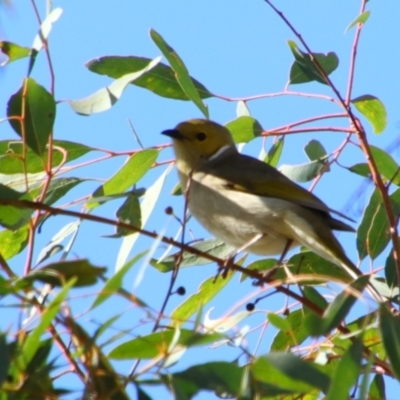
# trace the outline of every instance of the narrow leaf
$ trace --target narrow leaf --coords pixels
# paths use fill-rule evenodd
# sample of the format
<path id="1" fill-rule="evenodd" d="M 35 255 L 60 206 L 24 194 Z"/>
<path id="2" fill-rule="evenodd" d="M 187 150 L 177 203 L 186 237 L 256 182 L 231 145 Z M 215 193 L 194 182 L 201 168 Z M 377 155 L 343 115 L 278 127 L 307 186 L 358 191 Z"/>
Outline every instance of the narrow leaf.
<path id="1" fill-rule="evenodd" d="M 2 333 L 0 335 L 0 385 L 3 386 L 3 384 L 6 380 L 8 376 L 9 367 L 12 359 L 11 347 L 7 342 L 7 338 L 6 334 Z"/>
<path id="2" fill-rule="evenodd" d="M 291 329 L 291 325 L 289 321 L 285 318 L 284 318 L 277 314 L 272 313 L 268 313 L 267 317 L 270 323 L 274 326 L 281 331 L 285 332 L 289 332 Z"/>
<path id="3" fill-rule="evenodd" d="M 167 44 L 160 34 L 158 34 L 155 30 L 151 29 L 150 34 L 151 38 L 166 58 L 170 64 L 175 74 L 176 79 L 180 85 L 182 89 L 189 98 L 200 110 L 207 119 L 208 117 L 208 110 L 205 104 L 203 103 L 201 98 L 193 81 L 192 80 L 186 67 L 182 60 L 172 47 Z"/>
<path id="4" fill-rule="evenodd" d="M 55 8 L 46 16 L 45 20 L 41 23 L 40 29 L 38 33 L 35 37 L 32 47 L 35 51 L 40 51 L 45 44 L 45 42 L 49 35 L 52 29 L 53 24 L 59 19 L 63 11 L 61 8 Z"/>
<path id="5" fill-rule="evenodd" d="M 386 182 L 391 182 L 396 185 L 400 185 L 400 167 L 397 163 L 393 158 L 393 157 L 386 152 L 380 148 L 372 145 L 370 145 L 370 149 L 379 172 L 385 179 Z"/>
<path id="6" fill-rule="evenodd" d="M 144 251 L 134 257 L 121 268 L 109 279 L 107 281 L 103 288 L 93 303 L 91 310 L 97 307 L 108 299 L 112 295 L 122 288 L 122 284 L 124 276 L 128 273 L 131 269 L 148 251 Z"/>
<path id="7" fill-rule="evenodd" d="M 310 334 L 316 336 L 329 334 L 328 333 L 333 329 L 339 325 L 345 318 L 358 299 L 357 293 L 361 293 L 367 285 L 369 281 L 369 276 L 365 275 L 360 277 L 349 285 L 349 287 L 340 293 L 329 305 L 321 318 L 313 314 L 308 315 L 306 321 Z M 320 322 L 317 324 L 317 320 Z"/>
<path id="8" fill-rule="evenodd" d="M 234 247 L 227 245 L 220 240 L 214 238 L 212 239 L 203 240 L 193 245 L 192 247 L 196 248 L 196 249 L 222 259 L 234 250 Z M 213 262 L 208 259 L 188 252 L 183 252 L 182 259 L 180 264 L 180 268 L 203 265 Z M 150 264 L 161 272 L 168 272 L 174 269 L 176 258 L 182 252 L 179 252 L 165 258 L 162 261 L 152 260 Z"/>
<path id="9" fill-rule="evenodd" d="M 121 78 L 115 80 L 112 84 L 107 87 L 103 88 L 89 96 L 83 99 L 70 101 L 69 103 L 72 109 L 77 113 L 83 115 L 89 115 L 105 111 L 111 108 L 119 100 L 127 86 L 133 81 L 137 79 L 157 65 L 162 57 L 158 57 L 150 62 L 145 68 L 137 72 L 130 73 L 121 77 Z"/>
<path id="10" fill-rule="evenodd" d="M 387 218 L 384 204 L 383 203 L 379 191 L 375 189 L 366 208 L 360 225 L 357 232 L 357 248 L 361 259 L 365 258 L 368 254 L 374 260 L 386 247 L 390 240 L 389 224 Z M 398 189 L 390 195 L 391 205 L 395 214 L 400 213 L 400 189 Z"/>
<path id="11" fill-rule="evenodd" d="M 350 23 L 348 27 L 346 28 L 345 33 L 347 32 L 358 24 L 365 24 L 368 19 L 370 15 L 370 11 L 365 11 L 362 13 Z"/>
<path id="12" fill-rule="evenodd" d="M 141 220 L 141 224 L 143 228 L 152 214 L 155 207 L 163 189 L 165 182 L 167 176 L 171 170 L 170 167 L 165 170 L 149 188 L 145 192 L 140 206 Z M 125 264 L 134 245 L 139 237 L 139 233 L 134 233 L 124 237 L 119 250 L 116 262 L 116 271 Z"/>
<path id="13" fill-rule="evenodd" d="M 122 205 L 118 209 L 116 214 L 119 221 L 138 227 L 142 227 L 141 210 L 139 199 L 137 195 L 133 193 L 134 194 L 128 194 L 128 196 Z M 132 234 L 132 231 L 117 226 L 116 234 L 109 237 L 120 237 Z"/>
<path id="14" fill-rule="evenodd" d="M 81 224 L 81 220 L 77 220 L 68 223 L 62 227 L 42 249 L 38 256 L 37 263 L 38 265 L 50 257 L 63 249 L 63 246 L 60 245 L 65 239 L 71 235 L 74 235 L 78 230 Z"/>
<path id="15" fill-rule="evenodd" d="M 96 202 L 95 199 L 100 197 L 123 193 L 124 192 L 142 178 L 151 167 L 155 161 L 158 155 L 158 150 L 152 149 L 145 149 L 147 150 L 140 151 L 131 156 L 119 171 L 105 183 L 97 189 L 95 191 L 92 196 L 93 200 L 86 205 L 90 209 L 94 208 L 100 205 L 100 202 Z"/>
<path id="16" fill-rule="evenodd" d="M 134 85 L 147 89 L 160 96 L 173 99 L 186 101 L 190 100 L 177 81 L 174 72 L 171 67 L 160 63 L 151 70 L 145 73 L 140 77 L 131 83 Z M 114 78 L 119 78 L 126 74 L 138 71 L 144 68 L 151 60 L 143 57 L 130 56 L 126 57 L 116 56 L 105 56 L 88 62 L 86 66 L 89 70 L 96 73 Z M 192 77 L 191 78 L 199 94 L 202 99 L 208 98 L 214 96 L 199 82 Z"/>
<path id="17" fill-rule="evenodd" d="M 213 392 L 219 398 L 241 398 L 240 394 L 243 371 L 244 370 L 232 362 L 211 362 L 203 364 L 199 364 L 177 373 L 170 375 L 164 375 L 163 380 L 165 384 L 172 385 L 174 393 L 179 393 L 179 399 L 190 399 L 194 398 L 196 394 L 202 390 Z"/>
<path id="18" fill-rule="evenodd" d="M 227 284 L 235 274 L 231 273 L 224 280 L 221 276 L 217 279 L 214 277 L 208 278 L 205 282 L 201 283 L 196 293 L 192 295 L 181 304 L 172 312 L 171 316 L 171 320 L 179 325 L 183 322 L 188 320 L 191 316 L 198 312 L 198 311 L 212 300 Z"/>
<path id="19" fill-rule="evenodd" d="M 386 400 L 385 382 L 383 376 L 380 374 L 376 374 L 372 380 L 370 384 L 368 395 L 368 400 Z"/>
<path id="20" fill-rule="evenodd" d="M 75 279 L 73 279 L 65 285 L 55 297 L 46 307 L 40 317 L 40 320 L 37 326 L 27 335 L 26 339 L 21 348 L 21 353 L 17 357 L 16 364 L 21 372 L 23 372 L 32 359 L 40 345 L 40 338 L 50 325 L 57 314 L 70 289 L 75 283 Z"/>
<path id="21" fill-rule="evenodd" d="M 283 150 L 284 140 L 284 136 L 280 137 L 276 140 L 268 151 L 267 155 L 264 160 L 264 161 L 275 168 L 278 164 Z"/>
<path id="22" fill-rule="evenodd" d="M 55 286 L 62 286 L 71 279 L 74 278 L 74 287 L 81 287 L 90 286 L 97 283 L 99 278 L 103 276 L 106 271 L 106 267 L 96 267 L 92 265 L 86 260 L 80 260 L 62 261 L 46 265 L 45 267 L 33 270 L 31 272 L 25 279 L 37 280 Z"/>
<path id="23" fill-rule="evenodd" d="M 335 369 L 326 399 L 327 400 L 348 400 L 351 389 L 356 382 L 360 372 L 363 353 L 363 345 L 361 341 L 357 339 L 352 344 L 343 356 L 342 356 Z"/>
<path id="24" fill-rule="evenodd" d="M 289 351 L 290 348 L 300 345 L 309 335 L 304 325 L 304 321 L 305 315 L 303 310 L 296 310 L 292 312 L 285 318 L 290 327 L 290 330 L 280 330 L 276 335 L 271 345 L 271 351 Z"/>
<path id="25" fill-rule="evenodd" d="M 176 340 L 175 330 L 172 329 L 163 331 L 149 334 L 149 335 L 139 337 L 119 345 L 108 354 L 111 359 L 123 360 L 126 359 L 148 359 L 156 357 L 160 355 L 166 356 L 171 346 L 172 341 Z M 203 345 L 211 343 L 222 338 L 221 334 L 202 334 L 190 331 L 191 330 L 181 330 L 178 340 L 174 343 L 185 346 L 190 346 Z"/>
<path id="26" fill-rule="evenodd" d="M 387 357 L 389 358 L 393 371 L 398 380 L 400 378 L 400 338 L 399 334 L 400 330 L 400 322 L 397 316 L 394 316 L 388 308 L 386 304 L 381 304 L 379 309 L 380 319 L 379 325 L 381 333 L 383 344 L 386 350 Z"/>
<path id="27" fill-rule="evenodd" d="M 272 352 L 263 357 L 267 360 L 278 370 L 295 381 L 305 383 L 325 391 L 329 388 L 330 380 L 328 376 L 321 372 L 310 362 L 305 361 L 298 357 L 290 353 Z"/>

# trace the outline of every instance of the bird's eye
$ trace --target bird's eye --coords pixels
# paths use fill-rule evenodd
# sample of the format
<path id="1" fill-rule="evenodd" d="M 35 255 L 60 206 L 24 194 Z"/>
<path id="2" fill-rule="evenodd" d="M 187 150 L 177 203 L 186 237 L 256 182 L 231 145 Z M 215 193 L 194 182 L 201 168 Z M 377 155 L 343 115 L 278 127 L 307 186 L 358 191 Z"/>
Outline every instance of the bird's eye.
<path id="1" fill-rule="evenodd" d="M 202 132 L 200 132 L 196 134 L 196 136 L 197 140 L 202 141 L 204 141 L 205 140 L 207 136 L 206 133 Z"/>

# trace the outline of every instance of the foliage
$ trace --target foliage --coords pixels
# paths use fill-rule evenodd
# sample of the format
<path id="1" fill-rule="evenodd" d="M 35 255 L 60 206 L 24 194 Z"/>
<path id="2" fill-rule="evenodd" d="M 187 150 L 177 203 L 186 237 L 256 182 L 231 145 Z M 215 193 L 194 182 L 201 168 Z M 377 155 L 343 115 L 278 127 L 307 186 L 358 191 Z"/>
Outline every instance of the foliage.
<path id="1" fill-rule="evenodd" d="M 288 44 L 293 57 L 287 87 L 275 96 L 270 94 L 238 99 L 238 117 L 227 125 L 239 145 L 263 138 L 274 138 L 273 144 L 260 157 L 277 167 L 288 136 L 305 132 L 342 133 L 342 143 L 329 154 L 316 138 L 304 147 L 310 162 L 299 165 L 284 165 L 281 170 L 293 180 L 317 184 L 325 174 L 343 165 L 339 161 L 347 147 L 356 142 L 366 161 L 349 166 L 347 170 L 372 183 L 374 187 L 356 234 L 356 245 L 360 259 L 376 260 L 383 253 L 387 260 L 383 271 L 375 265 L 372 272 L 352 282 L 344 271 L 304 249 L 291 257 L 276 274 L 267 274 L 277 262 L 272 259 L 249 261 L 244 257 L 218 276 L 211 276 L 169 314 L 165 312 L 173 294 L 185 295 L 185 288 L 175 285 L 180 268 L 196 266 L 211 262 L 225 270 L 224 258 L 233 250 L 214 238 L 191 244 L 186 231 L 187 219 L 181 218 L 181 238 L 172 239 L 162 231 L 154 232 L 143 228 L 155 208 L 174 161 L 162 159 L 166 145 L 139 149 L 121 154 L 105 149 L 100 159 L 93 155 L 99 149 L 79 143 L 58 140 L 54 126 L 60 101 L 55 97 L 53 84 L 46 88 L 32 77 L 39 53 L 46 53 L 51 80 L 53 68 L 48 38 L 62 11 L 56 8 L 39 22 L 40 31 L 30 49 L 11 42 L 1 41 L 0 48 L 8 57 L 7 65 L 15 61 L 27 63 L 28 71 L 18 91 L 10 95 L 5 117 L 18 136 L 0 141 L 0 225 L 0 291 L 3 304 L 13 304 L 21 322 L 19 327 L 0 331 L 0 373 L 1 399 L 54 399 L 76 394 L 73 388 L 60 385 L 61 376 L 74 376 L 80 383 L 80 397 L 101 399 L 128 399 L 133 391 L 139 399 L 149 399 L 152 386 L 163 386 L 177 399 L 190 399 L 202 391 L 211 391 L 220 396 L 244 399 L 346 399 L 355 392 L 360 399 L 384 399 L 386 377 L 400 381 L 400 325 L 397 313 L 400 273 L 400 249 L 398 239 L 398 215 L 400 211 L 399 166 L 387 151 L 370 143 L 370 128 L 361 122 L 360 115 L 369 122 L 375 135 L 383 133 L 386 127 L 385 105 L 373 94 L 353 95 L 354 67 L 360 36 L 370 14 L 367 1 L 362 0 L 361 12 L 347 28 L 354 36 L 346 93 L 336 87 L 331 75 L 338 67 L 340 58 L 335 52 L 316 53 L 272 2 L 266 0 L 264 5 L 272 8 L 292 34 Z M 68 102 L 76 113 L 89 116 L 112 108 L 131 84 L 168 99 L 192 102 L 207 119 L 210 112 L 204 100 L 232 101 L 210 91 L 190 74 L 181 56 L 154 29 L 149 35 L 167 62 L 138 56 L 104 56 L 85 64 L 91 72 L 114 78 L 112 84 L 83 99 Z M 316 116 L 266 131 L 247 106 L 250 102 L 283 95 L 311 98 L 335 104 L 339 112 Z M 106 224 L 115 228 L 114 237 L 124 241 L 125 246 L 119 255 L 119 268 L 114 271 L 74 257 L 73 252 L 76 237 L 83 224 L 89 221 L 98 225 Z M 123 279 L 142 261 L 154 267 L 160 279 L 170 281 L 163 306 L 156 310 L 149 305 L 149 298 L 132 295 Z M 117 321 L 132 318 L 120 308 L 112 318 L 103 318 L 96 329 L 82 321 L 71 303 L 76 292 L 95 285 L 96 293 L 86 314 L 104 310 L 110 299 L 117 299 L 137 311 L 127 330 L 118 328 Z M 229 290 L 232 278 L 237 272 L 256 281 L 251 300 L 242 300 L 246 310 L 235 308 L 216 320 L 210 319 L 209 305 L 218 294 Z M 93 191 L 60 206 L 74 188 L 84 186 L 89 180 L 78 172 L 88 163 L 96 165 L 122 156 L 126 157 L 125 163 Z M 189 367 L 180 365 L 183 354 L 200 346 L 205 355 L 210 345 L 218 347 L 232 346 L 235 356 L 200 362 L 194 359 Z M 50 218 L 59 221 L 59 231 L 40 252 L 38 266 L 34 266 L 35 239 Z M 256 308 L 266 296 L 279 298 L 283 294 L 283 306 L 275 313 Z M 154 248 L 126 257 L 135 241 L 144 236 L 155 240 Z M 118 199 L 122 201 L 114 217 L 95 213 Z M 153 251 L 161 242 L 175 248 L 176 253 L 166 258 Z M 239 327 L 239 323 L 258 313 L 263 315 L 262 325 Z M 268 351 L 258 349 L 248 332 L 257 332 L 259 342 L 268 341 Z M 308 86 L 312 82 L 315 92 L 295 92 L 290 89 L 296 85 Z M 155 182 L 145 189 L 137 188 L 150 176 Z M 328 87 L 331 95 L 319 94 L 318 87 Z M 186 199 L 177 187 L 173 193 L 181 196 L 182 210 Z M 83 203 L 83 209 L 76 211 L 72 207 Z M 170 166 L 161 173 L 159 167 L 166 164 Z M 70 218 L 66 225 L 62 225 L 65 216 Z M 329 120 L 330 126 L 317 126 Z M 137 333 L 132 327 L 145 327 Z M 340 118 L 347 126 L 335 123 Z M 175 214 L 171 207 L 165 212 Z M 362 306 L 367 301 L 367 312 Z"/>

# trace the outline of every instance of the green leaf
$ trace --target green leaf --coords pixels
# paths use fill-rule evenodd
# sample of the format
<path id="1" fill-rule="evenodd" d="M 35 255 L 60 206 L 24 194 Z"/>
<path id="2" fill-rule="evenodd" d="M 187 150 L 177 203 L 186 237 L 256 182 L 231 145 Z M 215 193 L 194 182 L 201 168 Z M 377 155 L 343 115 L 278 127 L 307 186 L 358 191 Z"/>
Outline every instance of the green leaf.
<path id="1" fill-rule="evenodd" d="M 173 70 L 168 66 L 162 63 L 158 63 L 152 70 L 147 72 L 131 83 L 134 85 L 147 89 L 160 96 L 178 100 L 190 100 L 177 81 Z M 85 66 L 91 71 L 103 75 L 109 76 L 113 78 L 119 78 L 124 75 L 141 70 L 150 62 L 150 59 L 141 57 L 129 56 L 130 57 L 107 56 L 101 58 L 89 61 Z M 202 99 L 208 98 L 213 96 L 202 84 L 193 78 L 191 78 L 199 94 Z"/>
<path id="2" fill-rule="evenodd" d="M 108 279 L 103 288 L 93 303 L 91 310 L 97 307 L 104 302 L 111 296 L 117 292 L 122 286 L 123 278 L 125 277 L 126 273 L 130 271 L 133 266 L 148 252 L 146 251 L 140 253 L 134 257 L 128 262 L 117 272 L 110 278 Z"/>
<path id="3" fill-rule="evenodd" d="M 304 321 L 305 315 L 303 310 L 295 310 L 288 315 L 285 319 L 290 326 L 290 330 L 280 330 L 275 337 L 272 342 L 270 351 L 289 351 L 293 347 L 300 345 L 308 337 L 308 333 L 304 325 Z"/>
<path id="4" fill-rule="evenodd" d="M 242 116 L 230 122 L 225 125 L 226 127 L 231 133 L 235 143 L 246 143 L 258 136 L 263 132 L 263 129 L 257 120 L 252 117 L 248 116 Z"/>
<path id="5" fill-rule="evenodd" d="M 312 161 L 323 160 L 327 158 L 328 156 L 325 149 L 321 143 L 316 140 L 312 140 L 307 143 L 305 147 L 305 151 L 311 162 Z"/>
<path id="6" fill-rule="evenodd" d="M 351 22 L 347 28 L 346 27 L 345 33 L 347 32 L 354 27 L 359 24 L 365 24 L 368 19 L 370 15 L 370 11 L 364 11 L 364 12 L 357 16 L 357 18 Z"/>
<path id="7" fill-rule="evenodd" d="M 385 277 L 387 285 L 391 288 L 394 289 L 398 286 L 398 275 L 397 267 L 396 263 L 394 259 L 393 252 L 390 252 L 386 260 L 385 267 Z M 0 247 L 1 249 L 1 244 Z"/>
<path id="8" fill-rule="evenodd" d="M 288 43 L 296 61 L 293 63 L 290 71 L 289 84 L 297 84 L 315 81 L 325 84 L 327 84 L 325 78 L 321 73 L 313 61 L 314 57 L 328 77 L 339 65 L 339 60 L 337 56 L 334 52 L 329 52 L 328 54 L 316 53 L 309 54 L 304 52 L 299 49 L 295 42 L 289 40 Z"/>
<path id="9" fill-rule="evenodd" d="M 285 175 L 290 179 L 296 182 L 307 182 L 313 179 L 319 175 L 321 171 L 325 168 L 326 163 L 326 159 L 324 160 L 319 160 L 310 162 L 305 164 L 291 165 L 282 165 L 278 170 Z"/>
<path id="10" fill-rule="evenodd" d="M 381 196 L 378 190 L 375 190 L 372 194 L 370 198 L 369 202 L 364 211 L 362 219 L 357 231 L 357 246 L 358 254 L 361 261 L 369 254 L 369 245 L 367 241 L 367 238 L 371 229 L 372 224 L 381 206 L 382 200 Z"/>
<path id="11" fill-rule="evenodd" d="M 350 101 L 353 103 L 359 112 L 364 115 L 371 124 L 373 128 L 375 134 L 379 134 L 383 132 L 387 124 L 387 113 L 384 105 L 377 97 L 370 95 L 362 95 Z"/>
<path id="12" fill-rule="evenodd" d="M 158 177 L 156 181 L 149 187 L 147 189 L 143 195 L 143 198 L 140 206 L 141 216 L 141 222 L 142 226 L 145 226 L 153 211 L 162 192 L 165 182 L 167 176 L 172 169 L 170 165 Z M 140 236 L 139 231 L 123 238 L 118 254 L 116 262 L 115 269 L 118 271 L 127 261 L 132 248 Z"/>
<path id="13" fill-rule="evenodd" d="M 203 240 L 193 245 L 192 247 L 198 250 L 222 259 L 234 250 L 234 247 L 227 245 L 220 240 L 215 238 Z M 161 272 L 168 272 L 174 269 L 176 261 L 176 257 L 180 255 L 180 251 L 159 261 L 154 259 L 151 260 L 151 265 Z M 203 265 L 213 262 L 203 257 L 187 252 L 183 252 L 180 268 Z"/>
<path id="14" fill-rule="evenodd" d="M 332 338 L 332 343 L 334 344 L 336 351 L 340 354 L 344 353 L 352 344 L 355 337 L 360 337 L 365 347 L 369 349 L 369 351 L 377 357 L 383 359 L 386 357 L 378 327 L 378 316 L 374 309 L 371 313 L 362 316 L 346 324 L 346 327 L 350 333 L 346 335 L 344 335 L 338 332 Z"/>
<path id="15" fill-rule="evenodd" d="M 40 339 L 54 319 L 58 312 L 71 287 L 76 283 L 74 278 L 66 284 L 54 298 L 44 309 L 40 316 L 40 320 L 38 324 L 27 336 L 25 341 L 21 347 L 21 352 L 17 357 L 16 364 L 21 372 L 25 371 L 30 362 L 34 356 L 41 343 Z"/>
<path id="16" fill-rule="evenodd" d="M 348 400 L 351 392 L 351 389 L 357 381 L 360 372 L 363 353 L 363 345 L 360 339 L 356 339 L 340 360 L 336 366 L 326 398 L 326 400 Z"/>
<path id="17" fill-rule="evenodd" d="M 19 141 L 5 141 L 0 141 L 0 169 L 3 174 L 15 174 L 19 173 L 23 174 L 28 173 L 36 173 L 45 171 L 48 159 L 48 150 L 47 148 L 41 156 L 39 156 L 28 147 L 26 154 L 25 163 L 23 159 L 23 143 Z M 52 165 L 53 168 L 60 165 L 62 161 L 65 163 L 76 159 L 84 155 L 93 150 L 92 148 L 81 144 L 67 141 L 61 141 L 55 140 L 53 142 Z"/>
<path id="18" fill-rule="evenodd" d="M 152 149 L 145 149 L 147 150 L 140 151 L 132 155 L 118 172 L 106 182 L 97 189 L 95 191 L 92 196 L 93 200 L 86 204 L 87 208 L 92 209 L 100 205 L 100 202 L 94 201 L 99 197 L 108 196 L 122 193 L 139 181 L 153 165 L 158 155 L 158 150 Z"/>
<path id="19" fill-rule="evenodd" d="M 109 353 L 109 358 L 118 360 L 133 359 L 150 359 L 162 355 L 166 356 L 171 345 L 176 338 L 176 330 L 172 329 L 149 334 L 145 336 L 139 337 L 119 345 Z M 202 334 L 188 330 L 181 330 L 176 344 L 187 347 L 192 346 L 204 345 L 212 343 L 225 337 L 219 334 Z"/>
<path id="20" fill-rule="evenodd" d="M 141 228 L 142 227 L 141 210 L 139 199 L 137 195 L 133 194 L 129 194 L 124 202 L 118 209 L 116 214 L 119 221 Z M 132 231 L 117 226 L 117 231 L 115 235 L 112 235 L 112 237 L 119 237 L 132 234 Z"/>
<path id="21" fill-rule="evenodd" d="M 275 168 L 278 164 L 283 150 L 284 140 L 284 136 L 280 137 L 276 140 L 268 151 L 267 155 L 264 160 L 264 161 Z"/>
<path id="22" fill-rule="evenodd" d="M 81 179 L 72 177 L 70 178 L 55 178 L 51 180 L 50 184 L 47 189 L 45 198 L 44 202 L 48 205 L 53 204 L 60 199 L 65 195 L 72 189 L 79 184 L 85 181 Z M 31 189 L 29 193 L 34 200 L 38 199 L 42 192 L 44 182 L 39 182 L 41 183 L 32 185 Z"/>
<path id="23" fill-rule="evenodd" d="M 0 232 L 0 253 L 2 257 L 6 260 L 10 259 L 21 252 L 26 246 L 28 241 L 29 231 L 28 225 L 25 225 L 15 231 L 11 230 L 4 230 Z"/>
<path id="24" fill-rule="evenodd" d="M 295 275 L 306 275 L 310 276 L 310 280 L 306 282 L 302 281 L 303 284 L 319 284 L 326 281 L 329 278 L 343 282 L 349 282 L 350 280 L 349 276 L 342 267 L 337 266 L 314 253 L 309 251 L 303 251 L 292 256 L 287 263 L 287 265 L 291 273 Z M 278 260 L 268 259 L 266 260 L 257 260 L 246 267 L 249 269 L 267 271 L 275 266 Z M 278 280 L 287 278 L 284 268 L 279 268 L 273 277 Z"/>
<path id="25" fill-rule="evenodd" d="M 28 289 L 31 290 L 31 286 L 30 282 L 29 282 L 22 278 L 23 279 L 8 279 L 8 280 L 0 276 L 0 293 L 3 297 L 9 294 L 16 294 L 20 293 L 20 292 Z"/>
<path id="26" fill-rule="evenodd" d="M 150 35 L 153 41 L 161 51 L 166 58 L 170 64 L 175 74 L 176 79 L 184 92 L 189 98 L 199 109 L 207 119 L 209 118 L 207 106 L 203 103 L 201 98 L 193 81 L 192 80 L 186 67 L 182 60 L 172 47 L 167 44 L 160 34 L 158 34 L 155 30 L 151 29 L 150 31 Z"/>
<path id="27" fill-rule="evenodd" d="M 158 57 L 150 62 L 146 67 L 139 71 L 127 74 L 117 79 L 110 85 L 102 89 L 83 99 L 77 100 L 69 101 L 70 107 L 77 113 L 83 115 L 89 115 L 102 112 L 107 110 L 114 106 L 118 100 L 119 100 L 127 86 L 133 81 L 139 78 L 144 74 L 156 66 L 162 57 Z"/>
<path id="28" fill-rule="evenodd" d="M 329 386 L 330 380 L 328 376 L 320 371 L 310 362 L 304 360 L 290 353 L 280 352 L 272 352 L 263 357 L 269 362 L 278 370 L 295 381 L 299 382 L 299 386 L 303 383 L 305 383 L 316 388 L 326 391 Z"/>
<path id="29" fill-rule="evenodd" d="M 290 353 L 272 352 L 267 355 L 259 358 L 250 366 L 250 369 L 256 391 L 260 385 L 261 392 L 270 395 L 278 395 L 303 394 L 308 393 L 318 387 L 324 386 L 329 382 L 329 378 L 311 365 Z"/>
<path id="30" fill-rule="evenodd" d="M 267 313 L 267 317 L 270 323 L 275 327 L 281 331 L 285 332 L 289 332 L 291 329 L 291 325 L 289 321 L 285 318 L 284 318 L 277 314 L 271 313 Z"/>
<path id="31" fill-rule="evenodd" d="M 0 333 L 0 385 L 3 386 L 3 384 L 6 380 L 8 376 L 8 372 L 12 354 L 11 353 L 10 345 L 7 342 L 7 337 L 4 333 Z"/>
<path id="32" fill-rule="evenodd" d="M 176 324 L 180 324 L 184 321 L 187 321 L 190 317 L 196 313 L 203 307 L 211 301 L 215 296 L 221 292 L 223 288 L 227 285 L 234 275 L 235 274 L 231 273 L 224 279 L 221 277 L 215 279 L 215 277 L 208 278 L 208 279 L 201 283 L 196 293 L 191 295 L 191 296 L 180 304 L 171 314 L 171 320 L 176 322 Z"/>
<path id="33" fill-rule="evenodd" d="M 85 259 L 80 260 L 62 261 L 46 265 L 47 266 L 41 268 L 32 270 L 30 274 L 26 276 L 26 279 L 38 280 L 53 286 L 62 286 L 73 277 L 74 279 L 74 287 L 81 287 L 90 286 L 97 283 L 99 277 L 103 276 L 107 269 L 104 267 L 96 267 L 92 265 Z"/>
<path id="34" fill-rule="evenodd" d="M 14 130 L 37 155 L 43 155 L 50 135 L 52 131 L 56 113 L 56 108 L 53 96 L 42 86 L 38 84 L 31 78 L 26 78 L 22 86 L 18 92 L 12 95 L 8 103 L 7 114 L 10 124 Z"/>
<path id="35" fill-rule="evenodd" d="M 9 205 L 0 205 L 0 220 L 0 225 L 13 230 L 18 229 L 27 224 L 30 220 L 33 210 L 20 208 Z M 10 201 L 15 200 L 32 200 L 28 193 L 24 193 L 18 192 L 4 185 L 0 184 L 0 204 L 1 204 L 2 200 Z"/>
<path id="36" fill-rule="evenodd" d="M 381 333 L 383 344 L 386 350 L 387 357 L 389 358 L 393 371 L 398 380 L 400 377 L 400 338 L 399 334 L 400 330 L 400 322 L 397 316 L 394 316 L 388 308 L 386 304 L 381 304 L 379 310 L 380 317 L 380 321 L 379 325 Z"/>
<path id="37" fill-rule="evenodd" d="M 372 380 L 370 384 L 368 395 L 368 400 L 386 400 L 385 382 L 383 376 L 380 374 L 376 374 Z"/>
<path id="38" fill-rule="evenodd" d="M 326 309 L 328 305 L 328 303 L 326 300 L 317 290 L 310 286 L 305 286 L 303 289 L 304 294 L 307 299 L 317 306 L 322 310 Z M 309 311 L 309 309 L 304 304 L 304 308 L 305 312 Z"/>
<path id="39" fill-rule="evenodd" d="M 275 259 L 267 258 L 269 259 L 263 259 L 253 262 L 246 266 L 246 269 L 256 271 L 263 273 L 264 273 L 276 267 L 279 260 Z M 249 275 L 243 274 L 242 275 L 239 282 L 241 282 L 247 279 Z M 279 269 L 278 272 L 276 273 L 279 273 Z"/>
<path id="40" fill-rule="evenodd" d="M 357 293 L 362 292 L 369 282 L 369 278 L 368 274 L 360 277 L 350 284 L 348 288 L 340 293 L 329 305 L 323 314 L 322 318 L 314 314 L 309 314 L 306 319 L 306 324 L 310 334 L 314 336 L 327 335 L 330 331 L 338 326 L 345 318 L 358 299 Z"/>
<path id="41" fill-rule="evenodd" d="M 352 280 L 344 269 L 336 265 L 314 253 L 309 251 L 303 251 L 294 255 L 289 259 L 288 263 L 290 271 L 295 275 L 300 274 L 309 275 L 314 277 L 311 283 L 320 282 L 326 282 L 326 279 L 331 279 L 343 282 L 348 282 Z M 305 284 L 308 282 L 303 282 L 301 283 Z M 318 277 L 322 277 L 319 280 Z"/>
<path id="42" fill-rule="evenodd" d="M 371 177 L 371 175 L 368 164 L 366 163 L 358 163 L 348 168 L 349 170 L 349 171 L 364 177 L 369 178 Z"/>
<path id="43" fill-rule="evenodd" d="M 1 41 L 0 44 L 0 50 L 8 57 L 7 61 L 3 62 L 1 66 L 4 66 L 11 63 L 12 62 L 29 56 L 31 51 L 31 49 L 30 48 L 22 47 L 14 43 L 7 41 Z"/>
<path id="44" fill-rule="evenodd" d="M 357 231 L 357 247 L 360 259 L 364 258 L 368 255 L 374 260 L 386 247 L 390 240 L 389 226 L 384 205 L 380 194 L 378 190 L 375 190 L 371 196 L 369 203 L 365 209 L 363 217 Z M 400 189 L 398 189 L 390 195 L 390 199 L 393 210 L 396 216 L 400 211 Z"/>
<path id="45" fill-rule="evenodd" d="M 241 398 L 240 393 L 243 371 L 243 369 L 239 367 L 234 363 L 230 362 L 208 362 L 210 363 L 196 365 L 185 370 L 171 375 L 164 375 L 163 379 L 164 383 L 172 386 L 174 394 L 180 394 L 175 398 L 180 399 L 192 399 L 196 394 L 202 390 L 211 391 L 215 393 L 218 398 Z"/>
<path id="46" fill-rule="evenodd" d="M 370 145 L 370 149 L 378 170 L 381 175 L 386 179 L 386 182 L 391 182 L 396 185 L 400 185 L 400 167 L 392 157 L 392 156 L 380 148 Z"/>

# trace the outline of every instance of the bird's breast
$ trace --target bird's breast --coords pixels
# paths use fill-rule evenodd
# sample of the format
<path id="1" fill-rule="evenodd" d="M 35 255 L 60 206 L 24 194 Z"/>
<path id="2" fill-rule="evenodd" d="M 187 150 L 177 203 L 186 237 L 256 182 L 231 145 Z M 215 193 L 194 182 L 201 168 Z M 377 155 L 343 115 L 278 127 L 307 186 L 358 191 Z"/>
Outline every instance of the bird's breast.
<path id="1" fill-rule="evenodd" d="M 285 225 L 285 215 L 288 210 L 288 202 L 278 199 L 267 198 L 239 191 L 230 190 L 226 181 L 215 176 L 198 173 L 193 175 L 189 183 L 188 206 L 191 213 L 205 228 L 218 238 L 235 247 L 242 247 L 256 236 L 262 234 L 263 238 L 248 248 L 249 251 L 259 254 L 278 254 L 284 249 L 291 230 Z"/>

